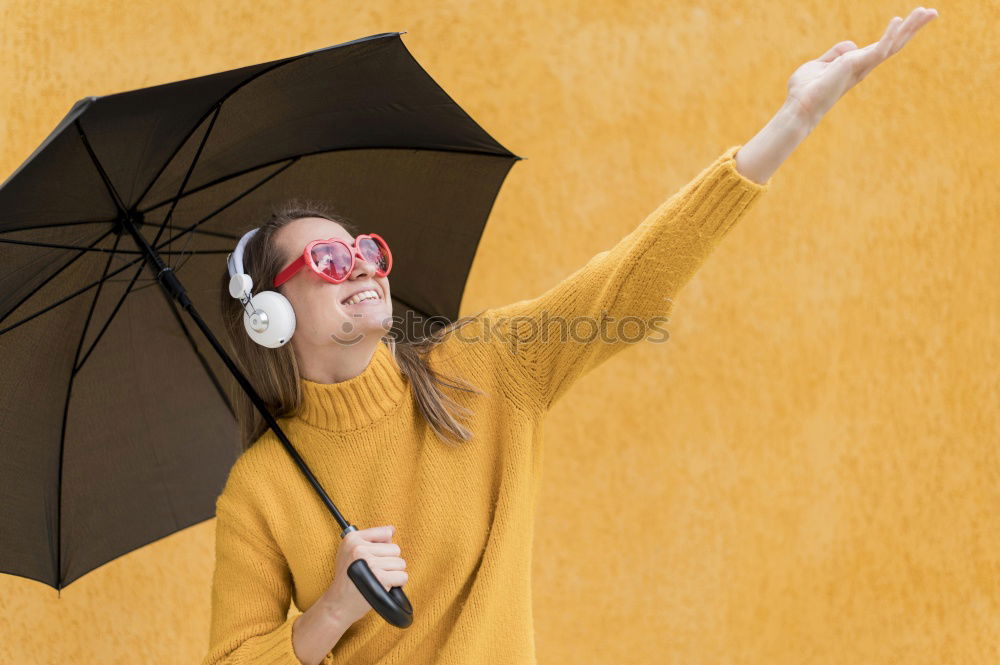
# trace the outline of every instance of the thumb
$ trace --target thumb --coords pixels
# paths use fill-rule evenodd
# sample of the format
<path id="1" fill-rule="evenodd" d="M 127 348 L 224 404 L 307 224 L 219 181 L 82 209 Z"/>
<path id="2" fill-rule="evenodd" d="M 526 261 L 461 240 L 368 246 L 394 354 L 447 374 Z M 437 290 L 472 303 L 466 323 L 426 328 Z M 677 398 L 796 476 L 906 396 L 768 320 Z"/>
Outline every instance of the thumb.
<path id="1" fill-rule="evenodd" d="M 858 48 L 854 42 L 850 40 L 846 40 L 837 43 L 817 59 L 819 62 L 830 62 L 832 61 L 844 53 Z"/>

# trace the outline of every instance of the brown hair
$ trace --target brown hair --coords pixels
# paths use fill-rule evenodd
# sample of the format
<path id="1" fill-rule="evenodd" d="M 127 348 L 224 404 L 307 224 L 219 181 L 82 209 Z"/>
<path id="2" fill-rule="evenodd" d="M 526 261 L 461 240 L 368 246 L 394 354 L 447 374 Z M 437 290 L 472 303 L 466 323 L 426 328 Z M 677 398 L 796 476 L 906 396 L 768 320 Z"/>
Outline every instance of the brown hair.
<path id="1" fill-rule="evenodd" d="M 294 415 L 302 401 L 299 369 L 289 343 L 275 349 L 261 346 L 248 336 L 243 323 L 244 305 L 228 294 L 229 275 L 226 269 L 221 276 L 220 307 L 230 347 L 235 355 L 234 359 L 276 419 Z M 472 439 L 472 432 L 457 421 L 452 410 L 466 417 L 471 412 L 442 392 L 439 385 L 479 394 L 484 392 L 463 379 L 453 379 L 463 385 L 448 383 L 427 365 L 426 355 L 450 333 L 479 315 L 466 316 L 414 341 L 398 340 L 390 333 L 383 336 L 399 368 L 409 379 L 414 397 L 422 414 L 437 435 L 447 443 L 447 434 L 459 441 Z M 270 216 L 244 246 L 243 270 L 253 278 L 252 295 L 268 288 L 287 261 L 273 240 L 276 232 L 287 223 L 303 217 L 322 217 L 338 223 L 355 236 L 359 233 L 355 226 L 322 202 L 290 199 L 271 208 Z M 268 428 L 268 424 L 233 376 L 229 388 L 239 424 L 242 447 L 246 451 Z"/>

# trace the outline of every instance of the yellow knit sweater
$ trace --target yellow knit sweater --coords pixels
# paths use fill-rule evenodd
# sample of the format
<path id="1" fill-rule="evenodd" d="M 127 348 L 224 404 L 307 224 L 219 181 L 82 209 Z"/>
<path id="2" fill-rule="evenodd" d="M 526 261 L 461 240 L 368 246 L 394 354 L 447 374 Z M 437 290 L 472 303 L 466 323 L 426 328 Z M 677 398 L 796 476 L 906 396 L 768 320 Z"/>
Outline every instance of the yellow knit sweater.
<path id="1" fill-rule="evenodd" d="M 332 385 L 302 381 L 303 406 L 295 416 L 278 422 L 345 517 L 360 529 L 392 523 L 410 579 L 403 588 L 414 607 L 413 625 L 403 630 L 389 625 L 373 609 L 350 627 L 323 662 L 342 665 L 523 665 L 536 662 L 532 608 L 531 559 L 536 495 L 542 466 L 541 422 L 547 410 L 577 378 L 639 339 L 663 338 L 664 323 L 676 295 L 730 229 L 769 186 L 746 178 L 734 168 L 738 145 L 730 147 L 609 250 L 598 253 L 581 268 L 539 296 L 489 310 L 445 339 L 428 358 L 434 370 L 465 378 L 489 394 L 448 393 L 476 413 L 465 424 L 476 434 L 470 442 L 445 445 L 424 421 L 387 344 L 380 343 L 368 367 L 356 377 Z M 341 529 L 270 429 L 238 458 L 217 501 L 216 548 L 209 649 L 202 665 L 300 665 L 292 646 L 292 623 L 300 612 L 289 613 L 291 600 L 301 612 L 313 605 L 332 582 Z"/>

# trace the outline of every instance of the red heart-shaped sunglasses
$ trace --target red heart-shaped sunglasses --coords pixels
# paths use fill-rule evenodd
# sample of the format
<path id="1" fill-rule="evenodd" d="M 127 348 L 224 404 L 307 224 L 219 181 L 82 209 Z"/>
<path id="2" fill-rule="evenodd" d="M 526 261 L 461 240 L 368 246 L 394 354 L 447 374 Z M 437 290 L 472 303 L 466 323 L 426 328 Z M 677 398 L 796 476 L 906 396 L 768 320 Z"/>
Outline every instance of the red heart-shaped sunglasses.
<path id="1" fill-rule="evenodd" d="M 373 233 L 358 235 L 355 239 L 353 248 L 344 241 L 338 238 L 312 240 L 305 246 L 302 255 L 277 274 L 273 287 L 277 287 L 288 280 L 304 267 L 308 266 L 322 278 L 332 283 L 342 283 L 354 270 L 356 257 L 360 256 L 362 260 L 373 263 L 376 267 L 375 275 L 381 277 L 386 275 L 391 271 L 392 257 L 387 244 L 379 235 Z"/>

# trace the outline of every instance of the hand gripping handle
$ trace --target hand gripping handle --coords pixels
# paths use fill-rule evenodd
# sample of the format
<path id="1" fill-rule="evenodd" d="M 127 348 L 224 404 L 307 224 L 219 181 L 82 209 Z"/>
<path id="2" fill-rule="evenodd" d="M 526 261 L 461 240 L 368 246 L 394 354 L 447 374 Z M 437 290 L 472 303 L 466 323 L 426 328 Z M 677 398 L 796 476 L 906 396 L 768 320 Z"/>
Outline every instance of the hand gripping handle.
<path id="1" fill-rule="evenodd" d="M 401 587 L 393 587 L 387 592 L 371 570 L 366 560 L 358 559 L 350 564 L 347 571 L 350 578 L 368 603 L 389 623 L 400 628 L 405 628 L 412 624 L 412 607 Z"/>
<path id="2" fill-rule="evenodd" d="M 347 569 L 348 575 L 367 602 L 389 623 L 400 628 L 405 628 L 411 625 L 413 617 L 413 610 L 411 604 L 401 587 L 393 587 L 387 592 L 372 571 L 365 559 L 357 559 L 350 564 Z M 343 533 L 358 529 L 351 524 Z"/>

